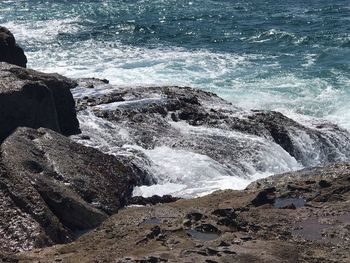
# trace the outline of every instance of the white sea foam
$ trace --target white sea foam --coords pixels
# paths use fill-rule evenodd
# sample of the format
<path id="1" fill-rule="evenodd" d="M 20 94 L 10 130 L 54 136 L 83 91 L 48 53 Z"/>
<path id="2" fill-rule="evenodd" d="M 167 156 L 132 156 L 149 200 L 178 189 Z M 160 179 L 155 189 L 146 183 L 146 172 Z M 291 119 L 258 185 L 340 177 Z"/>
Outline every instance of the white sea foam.
<path id="1" fill-rule="evenodd" d="M 304 66 L 302 67 L 308 68 L 314 65 L 317 58 L 317 54 L 306 54 L 304 60 L 305 58 L 305 63 L 301 65 Z"/>
<path id="2" fill-rule="evenodd" d="M 242 170 L 240 174 L 234 174 L 244 177 L 243 173 L 249 177 L 254 176 L 254 174 L 262 173 L 264 172 L 269 174 L 280 173 L 292 170 L 300 169 L 301 167 L 297 162 L 294 157 L 290 156 L 283 148 L 273 142 L 260 137 L 235 131 L 231 131 L 215 128 L 211 128 L 200 126 L 192 126 L 184 122 L 171 122 L 172 126 L 179 130 L 183 134 L 191 134 L 199 137 L 204 136 L 220 136 L 226 138 L 234 138 L 237 144 L 247 149 L 251 148 L 253 150 L 242 156 L 242 160 L 239 160 L 241 165 L 243 164 L 244 170 Z"/>
<path id="3" fill-rule="evenodd" d="M 158 45 L 153 47 L 138 47 L 117 42 L 88 40 L 70 43 L 63 47 L 57 38 L 60 33 L 76 33 L 80 31 L 79 18 L 67 19 L 58 20 L 22 22 L 18 21 L 5 23 L 15 34 L 18 41 L 29 47 L 26 51 L 30 67 L 46 72 L 57 72 L 70 77 L 91 77 L 106 78 L 110 80 L 112 84 L 119 86 L 134 86 L 171 85 L 190 86 L 215 92 L 236 105 L 246 109 L 257 108 L 285 111 L 293 111 L 294 113 L 325 118 L 334 121 L 349 130 L 350 124 L 346 98 L 348 98 L 349 76 L 340 72 L 334 72 L 334 78 L 338 78 L 336 84 L 327 78 L 315 77 L 307 77 L 297 71 L 290 72 L 280 71 L 280 60 L 278 55 L 242 54 L 215 52 L 203 49 L 197 50 L 189 50 L 184 48 Z M 301 38 L 292 33 L 275 29 L 270 29 L 253 37 L 252 41 L 266 40 L 287 37 L 297 41 Z M 314 66 L 318 57 L 315 53 L 302 54 L 301 61 L 301 66 L 307 69 Z M 288 54 L 293 57 L 297 54 Z"/>
<path id="4" fill-rule="evenodd" d="M 248 181 L 233 175 L 232 172 L 219 163 L 207 156 L 183 150 L 177 150 L 163 146 L 150 150 L 144 150 L 147 156 L 153 161 L 154 165 L 152 168 L 158 182 L 156 186 L 142 186 L 136 189 L 134 194 L 141 194 L 144 196 L 152 195 L 152 191 L 155 189 L 159 189 L 162 194 L 171 194 L 177 196 L 182 196 L 186 197 L 209 193 L 210 191 L 226 188 L 238 188 L 242 187 L 240 181 Z M 226 186 L 222 184 L 222 181 L 228 178 L 231 178 L 231 184 Z"/>
<path id="5" fill-rule="evenodd" d="M 189 197 L 202 196 L 210 193 L 216 190 L 231 189 L 243 189 L 251 182 L 259 178 L 263 178 L 272 174 L 270 173 L 256 173 L 247 179 L 236 175 L 230 170 L 223 165 L 205 155 L 203 155 L 183 150 L 177 150 L 165 146 L 159 147 L 152 150 L 143 150 L 148 157 L 153 161 L 153 173 L 158 181 L 157 185 L 135 187 L 134 195 L 141 195 L 147 197 L 157 194 L 170 194 L 174 196 L 185 197 Z"/>
<path id="6" fill-rule="evenodd" d="M 349 132 L 350 130 L 350 110 L 348 105 L 346 104 L 345 104 L 341 106 L 334 112 L 333 112 L 327 116 L 326 117 L 328 120 L 334 123 L 336 123 L 343 128 L 348 130 Z"/>
<path id="7" fill-rule="evenodd" d="M 125 144 L 131 144 L 134 142 L 130 139 L 128 131 L 121 127 L 113 123 L 103 119 L 96 117 L 91 110 L 86 110 L 78 113 L 79 124 L 84 136 L 89 136 L 89 139 L 83 139 L 79 136 L 72 136 L 72 138 L 81 143 L 88 146 L 96 148 L 106 153 L 116 155 L 122 154 L 123 155 L 128 152 L 120 148 Z"/>
<path id="8" fill-rule="evenodd" d="M 247 151 L 241 157 L 237 156 L 237 165 L 230 163 L 230 169 L 226 165 L 225 160 L 215 160 L 206 155 L 197 153 L 191 150 L 177 149 L 166 146 L 162 146 L 151 149 L 145 149 L 136 145 L 135 140 L 129 133 L 122 123 L 119 125 L 97 117 L 90 109 L 78 113 L 83 135 L 88 136 L 88 141 L 79 136 L 72 137 L 84 144 L 97 148 L 109 154 L 135 156 L 135 151 L 142 152 L 148 160 L 139 162 L 144 170 L 149 171 L 157 181 L 157 185 L 136 187 L 133 194 L 147 196 L 155 194 L 171 194 L 175 196 L 190 197 L 204 195 L 219 189 L 242 189 L 254 180 L 276 174 L 299 169 L 303 167 L 280 146 L 270 141 L 260 137 L 222 129 L 199 126 L 192 126 L 184 122 L 169 122 L 173 127 L 185 137 L 191 136 L 204 138 L 212 136 L 233 139 Z M 300 130 L 296 131 L 289 130 L 294 143 L 310 166 L 318 165 L 324 162 L 322 155 L 323 151 L 315 139 Z M 340 160 L 346 160 L 348 156 L 349 142 L 341 141 L 347 139 L 335 134 L 330 128 L 328 132 L 330 152 Z M 286 114 L 302 123 L 307 124 L 311 127 L 316 127 L 323 124 L 317 119 L 290 112 Z M 344 149 L 338 145 L 330 146 L 337 135 Z M 322 129 L 326 135 L 327 130 Z"/>
<path id="9" fill-rule="evenodd" d="M 257 43 L 261 43 L 270 41 L 276 39 L 290 38 L 291 39 L 296 43 L 300 42 L 300 39 L 303 39 L 301 38 L 299 38 L 294 34 L 290 32 L 278 30 L 276 29 L 271 29 L 266 31 L 265 31 L 249 38 L 248 41 L 254 42 Z"/>
<path id="10" fill-rule="evenodd" d="M 259 137 L 226 130 L 201 127 L 195 127 L 182 122 L 172 122 L 171 125 L 185 136 L 189 134 L 200 136 L 209 135 L 215 135 L 230 138 L 235 138 L 240 143 L 246 145 L 256 145 L 252 148 L 259 148 L 259 152 L 250 154 L 255 157 L 250 159 L 247 153 L 242 160 L 237 160 L 237 168 L 233 163 L 230 169 L 222 162 L 216 161 L 206 155 L 197 153 L 190 150 L 178 149 L 174 149 L 166 146 L 162 146 L 151 149 L 144 149 L 136 145 L 133 138 L 129 133 L 126 128 L 95 116 L 91 110 L 87 110 L 79 112 L 78 116 L 84 137 L 78 136 L 72 136 L 75 140 L 88 146 L 94 147 L 99 149 L 106 153 L 117 155 L 124 155 L 134 156 L 135 151 L 142 152 L 149 160 L 145 162 L 138 162 L 143 165 L 142 169 L 149 171 L 157 181 L 157 185 L 137 187 L 134 192 L 135 195 L 149 196 L 155 194 L 171 194 L 175 196 L 189 197 L 204 195 L 216 190 L 225 189 L 242 189 L 255 179 L 266 177 L 272 174 L 294 170 L 301 168 L 294 158 L 289 155 L 278 145 Z M 84 136 L 90 137 L 87 141 Z"/>
<path id="11" fill-rule="evenodd" d="M 163 194 L 170 194 L 176 196 L 186 197 L 201 196 L 220 189 L 243 189 L 251 182 L 257 179 L 266 177 L 275 173 L 279 173 L 299 169 L 302 167 L 287 153 L 278 145 L 258 137 L 230 131 L 200 127 L 194 127 L 184 123 L 171 123 L 184 134 L 189 133 L 200 136 L 209 135 L 225 136 L 229 138 L 234 137 L 243 144 L 252 145 L 257 144 L 253 147 L 260 148 L 258 152 L 252 152 L 255 158 L 250 158 L 248 153 L 242 160 L 237 159 L 238 165 L 235 169 L 233 163 L 230 170 L 222 163 L 216 161 L 205 155 L 200 154 L 185 150 L 172 149 L 164 146 L 149 150 L 141 149 L 152 161 L 153 165 L 153 170 L 152 174 L 156 177 L 158 183 L 154 186 L 142 186 L 135 189 L 134 194 L 137 195 L 149 196 L 159 192 Z"/>
<path id="12" fill-rule="evenodd" d="M 222 76 L 229 73 L 235 68 L 239 71 L 242 65 L 248 63 L 247 58 L 243 56 L 235 55 L 229 55 L 212 53 L 204 50 L 198 51 L 190 51 L 180 48 L 164 48 L 160 47 L 154 49 L 126 46 L 119 43 L 100 43 L 97 47 L 95 41 L 87 41 L 79 44 L 80 46 L 73 46 L 70 51 L 57 50 L 61 55 L 50 60 L 50 54 L 52 50 L 39 54 L 36 52 L 28 52 L 29 60 L 35 62 L 34 68 L 48 72 L 51 71 L 57 71 L 62 74 L 72 77 L 101 77 L 109 79 L 112 84 L 128 86 L 153 85 L 174 85 L 189 86 L 194 83 L 199 82 L 194 86 L 200 86 L 201 84 L 210 83 L 223 78 Z M 95 48 L 94 55 L 90 52 Z"/>
<path id="13" fill-rule="evenodd" d="M 34 43 L 43 42 L 47 44 L 55 41 L 57 36 L 61 33 L 74 33 L 78 32 L 81 28 L 78 23 L 79 19 L 77 16 L 76 18 L 56 19 L 48 20 L 24 21 L 12 21 L 2 24 L 6 27 L 10 29 L 12 33 L 16 36 L 17 41 L 21 42 Z"/>

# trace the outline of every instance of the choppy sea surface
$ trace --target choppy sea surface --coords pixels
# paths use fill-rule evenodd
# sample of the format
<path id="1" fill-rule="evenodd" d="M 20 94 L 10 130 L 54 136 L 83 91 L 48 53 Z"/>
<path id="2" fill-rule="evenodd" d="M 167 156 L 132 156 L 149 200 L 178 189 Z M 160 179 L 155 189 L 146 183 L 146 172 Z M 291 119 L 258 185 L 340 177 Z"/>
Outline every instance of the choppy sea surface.
<path id="1" fill-rule="evenodd" d="M 0 24 L 9 28 L 15 35 L 20 45 L 25 49 L 29 62 L 29 67 L 46 72 L 57 72 L 70 77 L 95 77 L 108 79 L 115 85 L 127 86 L 140 85 L 172 85 L 189 86 L 213 92 L 241 107 L 278 110 L 290 117 L 307 124 L 310 119 L 320 118 L 329 120 L 350 131 L 350 2 L 346 0 L 327 1 L 323 0 L 308 1 L 292 0 L 277 1 L 239 0 L 123 0 L 119 1 L 101 0 L 82 1 L 70 0 L 41 1 L 37 0 L 0 1 Z M 162 170 L 184 167 L 183 156 L 192 155 L 195 166 L 190 167 L 186 161 L 186 171 L 193 171 L 194 175 L 208 171 L 205 156 L 198 156 L 193 153 L 180 153 L 165 148 L 148 153 Z M 248 182 L 237 183 L 225 177 L 215 188 L 240 188 Z M 181 187 L 187 183 L 180 180 L 176 185 L 154 186 L 152 191 L 162 193 L 166 189 L 179 187 L 177 193 L 181 195 Z M 207 183 L 216 185 L 212 177 L 221 178 L 220 169 L 207 173 Z M 205 188 L 205 180 L 200 187 Z M 169 159 L 163 159 L 168 153 Z"/>

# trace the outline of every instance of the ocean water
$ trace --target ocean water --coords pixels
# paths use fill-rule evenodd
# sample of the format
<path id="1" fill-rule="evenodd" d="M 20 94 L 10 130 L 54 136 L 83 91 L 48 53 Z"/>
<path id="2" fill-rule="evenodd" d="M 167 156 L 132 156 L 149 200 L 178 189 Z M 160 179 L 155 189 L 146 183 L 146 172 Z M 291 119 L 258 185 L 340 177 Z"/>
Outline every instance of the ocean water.
<path id="1" fill-rule="evenodd" d="M 24 48 L 29 60 L 29 67 L 46 72 L 57 72 L 70 77 L 90 77 L 107 78 L 114 84 L 120 86 L 145 85 L 172 85 L 189 86 L 213 92 L 245 109 L 255 108 L 277 110 L 307 125 L 311 120 L 324 119 L 335 123 L 350 131 L 350 2 L 346 0 L 327 1 L 323 0 L 306 1 L 296 0 L 272 1 L 244 0 L 123 0 L 119 1 L 101 0 L 57 0 L 53 1 L 33 0 L 0 0 L 0 24 L 9 28 L 15 35 L 20 45 Z M 164 171 L 182 163 L 176 157 L 188 154 L 204 166 L 192 168 L 198 174 L 209 162 L 205 156 L 198 156 L 193 153 L 180 153 L 164 148 L 147 153 Z M 207 189 L 226 188 L 242 188 L 247 182 L 243 179 L 228 182 L 227 177 L 213 164 L 211 168 L 215 170 L 211 174 L 218 180 L 206 181 L 214 186 Z M 175 189 L 179 193 L 189 185 L 177 178 Z M 164 152 L 171 153 L 173 162 L 160 158 Z M 171 163 L 171 167 L 161 167 L 163 163 Z M 204 183 L 191 188 L 205 188 Z M 292 159 L 288 162 L 296 167 Z M 98 147 L 98 142 L 93 146 Z"/>

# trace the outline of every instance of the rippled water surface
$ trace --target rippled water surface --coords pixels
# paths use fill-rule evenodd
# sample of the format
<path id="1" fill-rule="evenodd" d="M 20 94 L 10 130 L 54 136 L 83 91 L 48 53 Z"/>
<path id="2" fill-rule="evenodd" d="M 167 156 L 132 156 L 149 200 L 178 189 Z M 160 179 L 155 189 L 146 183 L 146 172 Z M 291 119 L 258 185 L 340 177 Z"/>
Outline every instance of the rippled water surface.
<path id="1" fill-rule="evenodd" d="M 215 0 L 187 1 L 182 0 L 64 1 L 15 0 L 17 1 L 0 1 L 0 23 L 10 28 L 16 35 L 21 45 L 25 47 L 31 67 L 46 71 L 56 71 L 71 76 L 93 76 L 107 78 L 116 84 L 127 85 L 140 84 L 144 85 L 161 84 L 187 85 L 213 91 L 243 107 L 277 109 L 292 115 L 298 114 L 325 117 L 350 128 L 350 112 L 347 106 L 350 96 L 350 2 L 341 0 L 331 1 L 320 0 L 316 1 L 252 1 Z"/>

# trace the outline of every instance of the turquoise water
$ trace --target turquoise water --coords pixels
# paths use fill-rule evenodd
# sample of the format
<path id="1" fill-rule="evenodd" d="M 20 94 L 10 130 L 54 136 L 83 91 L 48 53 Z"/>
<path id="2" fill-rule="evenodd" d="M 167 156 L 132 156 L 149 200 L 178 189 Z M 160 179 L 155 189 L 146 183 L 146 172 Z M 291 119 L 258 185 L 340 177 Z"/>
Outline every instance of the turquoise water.
<path id="1" fill-rule="evenodd" d="M 259 108 L 279 110 L 292 117 L 300 119 L 308 116 L 326 118 L 350 129 L 350 110 L 348 106 L 350 99 L 350 1 L 329 1 L 320 0 L 304 1 L 215 0 L 187 1 L 180 0 L 66 1 L 16 0 L 12 1 L 0 1 L 0 23 L 12 30 L 28 55 L 30 67 L 47 72 L 57 72 L 74 77 L 92 76 L 109 79 L 112 83 L 120 85 L 174 85 L 191 86 L 212 91 L 244 108 Z"/>

